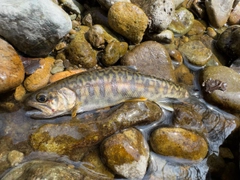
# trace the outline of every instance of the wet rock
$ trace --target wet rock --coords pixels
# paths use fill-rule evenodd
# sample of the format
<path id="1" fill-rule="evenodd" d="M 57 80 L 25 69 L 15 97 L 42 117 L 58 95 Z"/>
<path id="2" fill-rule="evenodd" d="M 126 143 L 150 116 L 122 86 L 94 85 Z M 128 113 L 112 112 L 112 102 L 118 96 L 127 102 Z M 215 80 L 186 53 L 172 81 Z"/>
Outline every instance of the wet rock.
<path id="1" fill-rule="evenodd" d="M 96 55 L 96 53 L 88 42 L 85 38 L 85 33 L 90 29 L 86 26 L 81 26 L 80 31 L 76 33 L 76 34 L 75 38 L 71 41 L 66 50 L 66 53 L 67 57 L 71 63 L 78 65 L 82 65 L 82 67 L 86 68 L 90 68 L 95 66 L 97 62 Z"/>
<path id="2" fill-rule="evenodd" d="M 14 96 L 15 100 L 19 101 L 23 100 L 24 97 L 26 93 L 26 91 L 22 84 L 20 85 L 15 89 Z"/>
<path id="3" fill-rule="evenodd" d="M 17 53 L 12 46 L 5 41 L 1 39 L 0 40 L 0 93 L 6 92 L 12 90 L 21 84 L 24 79 L 24 68 L 21 60 Z"/>
<path id="4" fill-rule="evenodd" d="M 81 14 L 82 11 L 83 13 L 84 9 L 84 8 L 78 1 L 74 0 L 60 0 L 60 4 L 65 8 L 68 10 L 70 10 L 72 13 Z"/>
<path id="5" fill-rule="evenodd" d="M 63 60 L 59 59 L 58 59 L 54 61 L 54 64 L 51 70 L 51 73 L 54 74 L 59 73 L 57 72 L 62 72 L 64 69 Z"/>
<path id="6" fill-rule="evenodd" d="M 108 169 L 102 162 L 101 157 L 100 159 L 100 154 L 96 148 L 95 150 L 94 150 L 85 156 L 84 157 L 81 161 L 83 164 L 87 164 L 85 166 L 91 170 L 95 172 L 96 173 L 91 173 L 91 176 L 90 174 L 86 174 L 87 176 L 92 178 L 93 179 L 100 179 L 98 180 L 105 179 L 114 179 L 114 174 L 108 170 Z M 83 172 L 81 171 L 84 175 L 84 170 Z M 88 165 L 89 163 L 89 167 Z"/>
<path id="7" fill-rule="evenodd" d="M 25 155 L 21 152 L 14 150 L 10 151 L 8 154 L 8 158 L 7 156 L 9 163 L 10 161 L 10 163 L 12 167 L 17 165 L 23 160 L 24 156 Z"/>
<path id="8" fill-rule="evenodd" d="M 232 25 L 240 24 L 240 1 L 234 1 L 237 2 L 238 3 L 233 8 L 229 17 L 228 22 L 231 26 Z"/>
<path id="9" fill-rule="evenodd" d="M 183 35 L 187 33 L 192 27 L 193 26 L 194 18 L 193 14 L 185 8 L 182 7 L 177 10 L 176 9 L 175 16 L 174 14 L 171 24 L 167 27 L 175 33 L 180 34 L 178 35 Z"/>
<path id="10" fill-rule="evenodd" d="M 138 0 L 131 0 L 131 2 L 137 5 L 142 8 L 148 17 L 150 21 L 149 28 L 150 32 L 154 32 L 159 33 L 163 30 L 167 28 L 171 22 L 175 12 L 175 5 L 173 1 L 171 0 L 150 0 L 146 1 Z"/>
<path id="11" fill-rule="evenodd" d="M 71 21 L 68 15 L 57 5 L 51 1 L 46 1 L 18 0 L 14 1 L 2 0 L 0 10 L 0 35 L 3 37 L 19 50 L 24 53 L 31 56 L 47 56 L 53 49 L 60 39 L 70 31 L 71 27 Z"/>
<path id="12" fill-rule="evenodd" d="M 151 146 L 153 149 L 153 151 L 159 154 L 166 156 L 175 157 L 189 160 L 198 161 L 204 159 L 207 154 L 208 150 L 208 145 L 204 138 L 193 132 L 180 128 L 179 128 L 162 127 L 157 129 L 151 134 L 150 141 Z"/>
<path id="13" fill-rule="evenodd" d="M 186 57 L 189 62 L 194 65 L 200 66 L 204 66 L 208 61 L 212 54 L 212 51 L 205 46 L 201 41 L 196 40 L 194 41 L 190 41 L 186 43 L 185 43 L 179 47 L 179 51 L 183 53 Z"/>
<path id="14" fill-rule="evenodd" d="M 105 7 L 106 9 L 110 9 L 110 8 L 114 3 L 119 2 L 127 2 L 131 3 L 131 1 L 129 0 L 97 0 L 101 6 Z"/>
<path id="15" fill-rule="evenodd" d="M 131 179 L 142 179 L 145 174 L 148 162 L 149 154 L 149 149 L 146 141 L 140 131 L 134 128 L 130 128 L 123 131 L 123 132 L 115 134 L 108 138 L 104 140 L 101 145 L 101 150 L 103 158 L 108 167 L 116 173 L 126 178 Z"/>
<path id="16" fill-rule="evenodd" d="M 105 48 L 105 44 L 114 41 L 118 41 L 118 37 L 116 36 L 108 29 L 107 28 L 97 24 L 95 25 L 90 27 L 90 28 L 86 33 L 86 37 L 87 39 L 93 47 L 98 48 Z"/>
<path id="17" fill-rule="evenodd" d="M 1 156 L 0 161 L 0 174 L 1 174 L 6 170 L 11 167 L 11 165 L 7 158 L 8 157 L 8 153 L 12 150 L 13 146 L 13 144 L 11 139 L 8 135 L 8 137 L 6 136 L 4 136 L 0 138 L 0 152 Z"/>
<path id="18" fill-rule="evenodd" d="M 240 107 L 240 100 L 239 98 L 240 86 L 239 84 L 240 76 L 238 73 L 231 69 L 225 66 L 215 66 L 211 67 L 208 67 L 203 70 L 202 80 L 203 82 L 209 80 L 210 78 L 213 80 L 218 80 L 223 83 L 226 83 L 226 90 L 221 90 L 218 88 L 214 88 L 214 83 L 212 87 L 212 88 L 217 89 L 210 93 L 205 93 L 205 98 L 206 98 L 212 102 L 215 103 L 224 108 L 238 111 Z"/>
<path id="19" fill-rule="evenodd" d="M 184 0 L 173 0 L 174 3 L 176 8 L 180 5 L 181 5 L 182 2 L 183 4 Z"/>
<path id="20" fill-rule="evenodd" d="M 73 149 L 87 147 L 92 146 L 102 141 L 106 137 L 114 133 L 119 130 L 136 125 L 153 122 L 157 120 L 161 117 L 161 110 L 157 104 L 146 101 L 146 102 L 130 103 L 126 103 L 105 119 L 101 119 L 79 123 L 79 122 L 56 124 L 48 124 L 44 125 L 37 130 L 31 135 L 30 139 L 30 143 L 32 147 L 36 150 L 42 151 L 55 152 L 59 154 L 70 154 Z"/>
<path id="21" fill-rule="evenodd" d="M 196 99 L 191 98 L 183 104 L 174 104 L 174 111 L 173 122 L 174 126 L 180 127 L 186 129 L 193 130 L 199 134 L 203 135 L 208 142 L 209 154 L 213 153 L 217 154 L 219 150 L 219 147 L 225 140 L 238 126 L 238 119 L 234 116 L 213 107 L 208 107 L 208 105 Z"/>
<path id="22" fill-rule="evenodd" d="M 137 6 L 131 3 L 123 2 L 118 2 L 111 6 L 111 7 L 108 12 L 108 22 L 111 28 L 118 33 L 122 35 L 131 41 L 132 43 L 137 44 L 141 42 L 148 23 L 148 19 L 145 13 Z"/>
<path id="23" fill-rule="evenodd" d="M 109 24 L 108 23 L 107 13 L 103 10 L 102 9 L 102 8 L 97 7 L 93 7 L 91 8 L 83 14 L 85 14 L 85 15 L 83 19 L 87 16 L 89 16 L 90 14 L 92 21 L 91 19 L 92 23 L 90 24 L 100 24 L 108 28 L 110 28 Z M 87 25 L 86 23 L 85 25 Z"/>
<path id="24" fill-rule="evenodd" d="M 5 175 L 2 178 L 2 180 L 17 179 L 30 179 L 28 178 L 35 179 L 79 179 L 79 180 L 83 179 L 83 177 L 78 170 L 72 168 L 64 163 L 53 162 L 44 160 L 34 160 L 27 162 L 20 165 L 11 170 Z"/>
<path id="25" fill-rule="evenodd" d="M 52 67 L 55 60 L 51 57 L 46 57 L 48 58 L 41 59 L 39 63 L 40 63 L 40 67 L 32 74 L 25 79 L 24 82 L 24 87 L 25 87 L 27 91 L 35 91 L 47 85 L 49 81 L 51 74 L 50 72 Z"/>
<path id="26" fill-rule="evenodd" d="M 173 42 L 174 40 L 174 35 L 172 31 L 168 30 L 164 30 L 158 34 L 154 34 L 150 33 L 152 34 L 147 34 L 147 38 L 151 40 L 156 41 L 160 43 L 168 43 L 168 44 Z"/>
<path id="27" fill-rule="evenodd" d="M 127 66 L 132 66 L 136 67 L 137 70 L 145 74 L 156 76 L 156 77 L 161 78 L 167 79 L 173 81 L 175 81 L 175 75 L 174 77 L 173 67 L 168 52 L 163 45 L 154 41 L 146 41 L 137 46 L 132 50 L 126 53 L 121 59 L 121 64 Z"/>
<path id="28" fill-rule="evenodd" d="M 230 15 L 230 11 L 231 12 L 234 0 L 206 0 L 205 3 L 206 8 L 209 20 L 210 20 L 211 25 L 217 28 L 222 27 L 227 21 Z"/>
<path id="29" fill-rule="evenodd" d="M 220 147 L 219 150 L 219 156 L 221 156 L 223 158 L 234 159 L 234 157 L 230 149 L 228 148 Z"/>
<path id="30" fill-rule="evenodd" d="M 194 20 L 193 23 L 192 28 L 188 31 L 187 35 L 189 36 L 196 35 L 201 35 L 205 33 L 206 29 L 206 25 L 203 24 L 203 22 L 196 20 Z"/>
<path id="31" fill-rule="evenodd" d="M 226 29 L 219 37 L 216 43 L 216 44 L 219 49 L 219 50 L 223 52 L 234 60 L 235 59 L 238 57 L 240 57 L 239 46 L 240 48 L 240 26 L 236 25 L 235 26 L 231 26 Z"/>
<path id="32" fill-rule="evenodd" d="M 177 82 L 180 83 L 188 85 L 193 85 L 194 80 L 194 76 L 193 75 L 187 67 L 183 64 L 179 66 L 174 70 L 176 71 L 174 71 L 176 75 L 175 75 L 177 78 Z"/>
<path id="33" fill-rule="evenodd" d="M 120 42 L 114 41 L 110 43 L 109 43 L 104 50 L 103 55 L 101 61 L 105 66 L 109 66 L 113 65 L 126 53 L 128 48 L 128 44 L 125 42 Z"/>
<path id="34" fill-rule="evenodd" d="M 55 74 L 50 77 L 49 82 L 52 83 L 59 80 L 75 74 L 76 74 L 86 71 L 86 69 L 80 68 L 81 69 L 68 70 L 60 72 L 59 72 Z"/>
<path id="35" fill-rule="evenodd" d="M 188 180 L 193 179 L 205 179 L 206 175 L 208 171 L 208 167 L 206 161 L 207 160 L 204 160 L 196 164 L 195 162 L 195 164 L 176 162 L 169 160 L 168 159 L 153 153 L 151 153 L 150 156 L 150 161 L 149 174 L 145 175 L 145 179 L 153 180 L 172 179 L 184 179 Z"/>

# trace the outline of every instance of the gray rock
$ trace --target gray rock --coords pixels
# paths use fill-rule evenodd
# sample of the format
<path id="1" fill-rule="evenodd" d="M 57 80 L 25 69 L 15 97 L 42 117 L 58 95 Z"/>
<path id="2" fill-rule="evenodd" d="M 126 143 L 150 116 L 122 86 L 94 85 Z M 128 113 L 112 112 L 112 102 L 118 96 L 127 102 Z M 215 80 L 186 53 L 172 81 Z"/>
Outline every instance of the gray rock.
<path id="1" fill-rule="evenodd" d="M 62 37 L 70 31 L 72 26 L 71 21 L 68 15 L 56 4 L 49 0 L 40 1 L 36 0 L 1 0 L 0 5 L 0 36 L 2 36 L 19 50 L 28 55 L 33 56 L 45 56 L 49 54 Z"/>
<path id="2" fill-rule="evenodd" d="M 171 22 L 175 12 L 175 5 L 173 1 L 171 0 L 150 0 L 146 1 L 138 0 L 131 0 L 131 2 L 141 7 L 148 17 L 151 23 L 150 24 L 149 30 L 154 32 L 159 33 L 163 30 L 167 28 Z"/>
<path id="3" fill-rule="evenodd" d="M 208 16 L 209 19 L 211 24 L 216 28 L 221 27 L 226 23 L 230 15 L 232 8 L 234 0 L 206 0 L 205 3 Z"/>

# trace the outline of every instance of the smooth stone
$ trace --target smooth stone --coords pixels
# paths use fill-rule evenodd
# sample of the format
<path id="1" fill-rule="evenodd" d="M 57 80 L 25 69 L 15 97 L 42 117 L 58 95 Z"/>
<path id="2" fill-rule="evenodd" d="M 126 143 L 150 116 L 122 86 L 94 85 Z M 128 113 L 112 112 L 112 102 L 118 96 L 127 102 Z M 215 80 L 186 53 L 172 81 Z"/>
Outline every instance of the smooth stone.
<path id="1" fill-rule="evenodd" d="M 122 176 L 128 179 L 142 179 L 145 175 L 148 163 L 149 153 L 149 148 L 147 143 L 144 137 L 140 131 L 134 128 L 130 128 L 118 133 L 113 135 L 109 137 L 103 141 L 100 148 L 101 150 L 103 160 L 110 169 L 117 174 Z"/>
<path id="2" fill-rule="evenodd" d="M 197 134 L 193 132 L 180 128 L 162 127 L 153 131 L 150 137 L 150 142 L 151 146 L 153 149 L 153 151 L 164 156 L 176 157 L 179 158 L 188 160 L 199 161 L 204 159 L 207 154 L 208 150 L 208 145 L 204 138 Z"/>
<path id="3" fill-rule="evenodd" d="M 20 85 L 15 89 L 14 96 L 15 100 L 20 101 L 22 101 L 23 100 L 26 93 L 26 90 L 22 84 Z"/>
<path id="4" fill-rule="evenodd" d="M 137 5 L 141 8 L 142 8 L 148 17 L 150 21 L 149 27 L 149 31 L 152 32 L 159 33 L 163 30 L 167 28 L 171 22 L 175 12 L 175 5 L 173 1 L 171 0 L 150 0 L 146 1 L 138 0 L 131 0 L 131 2 Z"/>
<path id="5" fill-rule="evenodd" d="M 206 25 L 202 22 L 194 19 L 192 27 L 188 32 L 187 34 L 188 36 L 197 35 L 201 35 L 205 33 L 206 29 Z"/>
<path id="6" fill-rule="evenodd" d="M 47 56 L 54 48 L 62 37 L 66 35 L 72 28 L 72 24 L 68 14 L 64 11 L 57 5 L 50 0 L 43 1 L 21 0 L 1 0 L 0 7 L 0 35 L 8 41 L 15 47 L 22 52 L 30 56 Z"/>
<path id="7" fill-rule="evenodd" d="M 185 0 L 173 0 L 174 3 L 176 8 L 181 5 L 184 1 Z"/>
<path id="8" fill-rule="evenodd" d="M 153 41 L 145 41 L 130 51 L 127 52 L 121 59 L 121 64 L 127 66 L 131 66 L 136 67 L 137 70 L 145 74 L 152 75 L 159 78 L 167 79 L 173 81 L 177 80 L 176 79 L 173 70 L 173 66 L 169 55 L 168 52 L 165 47 L 161 44 L 157 42 Z"/>
<path id="9" fill-rule="evenodd" d="M 142 9 L 141 9 L 137 6 L 131 3 L 125 2 L 118 2 L 111 6 L 111 7 L 108 12 L 108 22 L 111 28 L 118 33 L 122 35 L 131 41 L 132 43 L 137 44 L 141 42 L 145 31 L 147 27 L 148 23 L 148 18 Z"/>
<path id="10" fill-rule="evenodd" d="M 168 27 L 168 29 L 169 29 L 175 33 L 179 35 L 183 35 L 187 33 L 192 27 L 193 26 L 194 18 L 193 14 L 185 8 L 182 7 L 176 10 L 171 23 Z"/>
<path id="11" fill-rule="evenodd" d="M 2 180 L 17 179 L 29 179 L 30 177 L 33 179 L 76 179 L 80 180 L 84 179 L 82 175 L 81 176 L 80 171 L 79 171 L 71 167 L 64 163 L 53 162 L 44 160 L 33 160 L 24 163 L 12 169 L 6 174 L 2 177 Z"/>
<path id="12" fill-rule="evenodd" d="M 110 8 L 114 3 L 119 2 L 127 2 L 131 3 L 131 1 L 129 0 L 97 0 L 99 4 L 107 9 L 107 10 L 110 9 Z"/>
<path id="13" fill-rule="evenodd" d="M 17 165 L 23 160 L 24 156 L 24 154 L 23 153 L 16 150 L 13 150 L 8 153 L 8 158 L 7 156 L 9 163 L 10 161 L 10 163 L 12 167 Z"/>
<path id="14" fill-rule="evenodd" d="M 80 13 L 84 11 L 84 7 L 76 0 L 60 0 L 60 4 L 64 7 L 71 11 L 72 12 L 78 14 L 82 14 Z"/>
<path id="15" fill-rule="evenodd" d="M 30 137 L 30 144 L 34 150 L 48 152 L 54 152 L 60 155 L 71 155 L 73 150 L 74 152 L 76 149 L 83 148 L 93 146 L 101 142 L 105 138 L 113 134 L 117 131 L 130 127 L 134 126 L 153 122 L 159 120 L 162 114 L 161 108 L 156 104 L 152 102 L 147 101 L 143 102 L 127 102 L 113 112 L 107 117 L 84 122 L 69 122 L 58 124 L 46 124 L 42 126 L 32 133 Z"/>
<path id="16" fill-rule="evenodd" d="M 173 42 L 174 40 L 174 33 L 172 31 L 168 30 L 164 30 L 158 34 L 156 34 L 150 33 L 146 35 L 148 39 L 159 42 L 160 43 L 164 43 L 169 44 Z"/>
<path id="17" fill-rule="evenodd" d="M 127 52 L 128 48 L 128 44 L 125 42 L 120 42 L 114 41 L 110 43 L 109 43 L 104 50 L 103 55 L 101 59 L 101 61 L 105 66 L 109 66 L 113 65 Z"/>
<path id="18" fill-rule="evenodd" d="M 240 45 L 240 26 L 238 25 L 232 25 L 234 26 L 229 26 L 219 37 L 217 40 L 216 45 L 219 49 L 220 51 L 224 53 L 228 56 L 232 58 L 233 58 L 233 60 L 238 58 L 239 56 L 240 58 L 240 53 L 239 49 Z"/>
<path id="19" fill-rule="evenodd" d="M 230 25 L 235 25 L 240 24 L 240 2 L 239 0 L 235 7 L 234 6 L 229 17 L 228 22 Z"/>
<path id="20" fill-rule="evenodd" d="M 215 88 L 213 88 L 214 92 L 205 94 L 204 98 L 205 97 L 211 101 L 211 102 L 215 103 L 224 108 L 239 111 L 240 107 L 240 85 L 239 83 L 240 79 L 240 75 L 232 69 L 225 66 L 210 66 L 212 67 L 208 67 L 203 70 L 202 78 L 202 82 L 209 80 L 210 78 L 213 80 L 219 80 L 221 84 L 222 83 L 226 83 L 226 90 L 224 91 L 219 90 Z M 217 85 L 216 83 L 216 87 L 218 87 Z"/>
<path id="21" fill-rule="evenodd" d="M 193 85 L 194 83 L 194 75 L 190 72 L 189 68 L 188 68 L 183 64 L 182 64 L 176 68 L 174 72 L 175 72 L 177 78 L 177 82 L 180 84 Z"/>
<path id="22" fill-rule="evenodd" d="M 24 86 L 28 92 L 29 91 L 32 92 L 37 90 L 47 85 L 49 81 L 49 79 L 51 75 L 51 69 L 54 63 L 55 59 L 51 57 L 47 57 L 40 60 L 40 66 L 34 73 L 27 77 L 24 81 Z"/>
<path id="23" fill-rule="evenodd" d="M 94 149 L 94 150 L 90 152 L 81 159 L 81 162 L 85 164 L 90 164 L 90 166 L 86 166 L 92 171 L 96 173 L 87 174 L 88 178 L 91 177 L 93 179 L 103 179 L 101 180 L 108 179 L 106 180 L 114 179 L 114 174 L 110 171 L 109 170 L 103 163 L 98 149 Z M 85 170 L 81 171 L 84 175 L 84 171 Z"/>
<path id="24" fill-rule="evenodd" d="M 63 60 L 59 59 L 55 60 L 54 64 L 51 70 L 52 75 L 53 74 L 57 74 L 56 73 L 64 71 L 64 67 L 65 68 L 63 64 Z"/>
<path id="25" fill-rule="evenodd" d="M 66 55 L 70 62 L 76 65 L 80 65 L 85 68 L 91 68 L 95 66 L 97 62 L 96 53 L 95 51 L 85 38 L 85 35 L 86 33 L 89 29 L 89 27 L 85 26 L 81 26 L 80 29 L 81 30 L 77 32 L 73 40 L 71 41 L 66 50 Z"/>
<path id="26" fill-rule="evenodd" d="M 24 79 L 24 75 L 25 73 L 23 64 L 19 56 L 15 50 L 10 44 L 5 41 L 1 39 L 0 40 L 0 93 L 3 93 L 14 89 L 21 84 Z"/>
<path id="27" fill-rule="evenodd" d="M 178 50 L 186 56 L 188 60 L 191 64 L 199 66 L 203 66 L 207 63 L 209 59 L 212 55 L 212 51 L 205 46 L 201 41 L 195 40 L 197 41 L 190 41 L 180 46 Z"/>
<path id="28" fill-rule="evenodd" d="M 209 20 L 212 26 L 213 26 L 216 28 L 222 27 L 227 21 L 230 15 L 234 1 L 235 0 L 206 0 L 205 3 L 206 8 Z"/>

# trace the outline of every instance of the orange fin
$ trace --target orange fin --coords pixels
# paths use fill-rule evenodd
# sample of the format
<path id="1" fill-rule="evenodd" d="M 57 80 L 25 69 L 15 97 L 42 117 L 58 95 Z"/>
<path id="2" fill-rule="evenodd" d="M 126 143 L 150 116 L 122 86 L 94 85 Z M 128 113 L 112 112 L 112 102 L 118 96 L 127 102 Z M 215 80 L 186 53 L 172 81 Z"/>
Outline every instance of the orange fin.
<path id="1" fill-rule="evenodd" d="M 127 102 L 140 102 L 138 101 L 142 102 L 147 100 L 148 99 L 144 97 L 141 97 L 137 98 L 131 99 L 124 101 Z"/>

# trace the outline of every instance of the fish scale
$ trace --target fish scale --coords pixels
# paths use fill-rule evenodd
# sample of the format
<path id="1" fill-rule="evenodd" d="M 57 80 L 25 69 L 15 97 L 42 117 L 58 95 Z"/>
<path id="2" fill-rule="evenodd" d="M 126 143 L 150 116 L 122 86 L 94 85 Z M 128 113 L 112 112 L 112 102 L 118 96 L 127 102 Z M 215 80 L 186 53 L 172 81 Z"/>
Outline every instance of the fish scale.
<path id="1" fill-rule="evenodd" d="M 180 99 L 189 97 L 186 89 L 170 81 L 143 74 L 130 68 L 121 66 L 117 66 L 96 70 L 92 70 L 71 76 L 51 84 L 35 92 L 26 99 L 26 104 L 35 108 L 39 111 L 34 110 L 32 114 L 30 113 L 31 116 L 48 118 L 66 114 L 74 114 L 101 108 L 112 106 L 128 100 L 136 99 L 153 101 L 157 103 L 169 98 Z"/>

